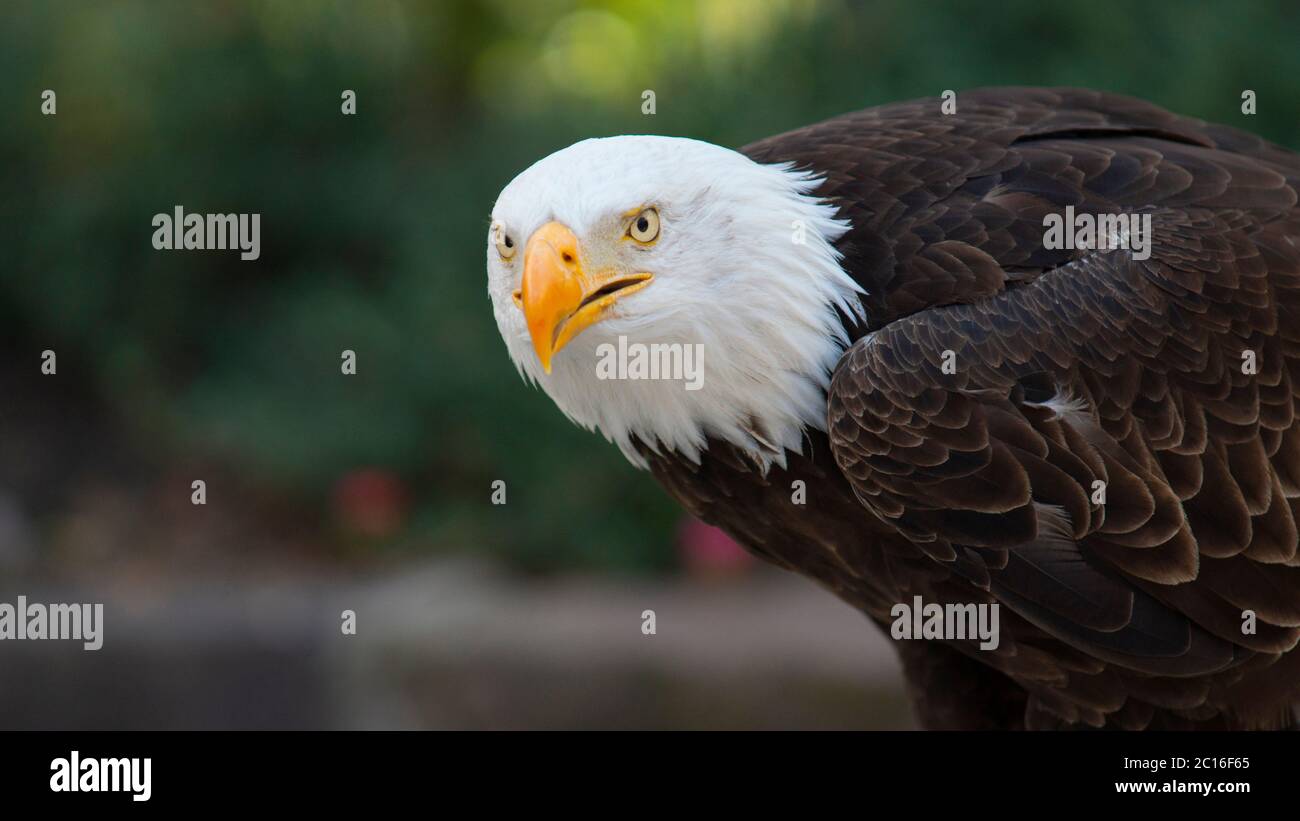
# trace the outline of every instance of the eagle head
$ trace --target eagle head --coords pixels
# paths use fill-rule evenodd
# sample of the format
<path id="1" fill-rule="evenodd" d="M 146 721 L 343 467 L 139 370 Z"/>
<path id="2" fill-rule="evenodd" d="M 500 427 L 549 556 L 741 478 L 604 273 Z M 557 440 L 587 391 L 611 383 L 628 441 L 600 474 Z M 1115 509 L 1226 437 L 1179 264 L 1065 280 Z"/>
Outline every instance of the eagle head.
<path id="1" fill-rule="evenodd" d="M 488 286 L 498 327 L 520 375 L 538 384 L 575 423 L 601 432 L 639 466 L 646 466 L 634 443 L 639 441 L 655 451 L 672 450 L 696 461 L 710 438 L 730 442 L 751 453 L 763 467 L 784 463 L 786 450 L 800 451 L 806 426 L 824 430 L 828 374 L 849 341 L 841 317 L 861 315 L 860 288 L 843 270 L 834 243 L 847 229 L 834 207 L 813 195 L 821 179 L 789 164 L 762 165 L 737 152 L 700 141 L 659 136 L 620 136 L 582 141 L 538 161 L 507 184 L 493 207 L 487 245 Z"/>

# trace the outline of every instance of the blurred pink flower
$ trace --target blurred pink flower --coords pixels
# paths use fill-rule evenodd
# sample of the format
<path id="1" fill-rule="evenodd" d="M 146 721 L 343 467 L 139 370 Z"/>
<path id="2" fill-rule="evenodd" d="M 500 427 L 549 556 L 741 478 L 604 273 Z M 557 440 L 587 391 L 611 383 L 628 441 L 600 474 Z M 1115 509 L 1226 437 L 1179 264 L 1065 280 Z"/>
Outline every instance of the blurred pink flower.
<path id="1" fill-rule="evenodd" d="M 389 471 L 377 468 L 364 468 L 346 473 L 336 484 L 333 493 L 333 507 L 336 518 L 347 531 L 371 538 L 387 538 L 396 534 L 403 527 L 407 510 L 407 492 L 402 480 Z"/>
<path id="2" fill-rule="evenodd" d="M 689 516 L 680 525 L 678 537 L 678 547 L 683 563 L 689 572 L 695 575 L 717 576 L 739 574 L 748 569 L 755 561 L 754 557 L 746 551 L 721 529 L 711 526 Z"/>

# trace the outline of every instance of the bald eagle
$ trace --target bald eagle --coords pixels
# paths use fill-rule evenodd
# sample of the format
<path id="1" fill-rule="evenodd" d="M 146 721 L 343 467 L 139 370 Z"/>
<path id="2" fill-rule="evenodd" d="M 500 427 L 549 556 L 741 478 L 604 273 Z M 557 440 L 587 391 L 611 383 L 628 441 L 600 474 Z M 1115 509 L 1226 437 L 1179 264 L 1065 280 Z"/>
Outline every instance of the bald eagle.
<path id="1" fill-rule="evenodd" d="M 933 728 L 1274 728 L 1291 726 L 1300 685 L 1300 570 L 1296 522 L 1300 491 L 1300 210 L 1300 156 L 1240 130 L 1179 116 L 1141 100 L 1084 89 L 993 88 L 960 93 L 955 114 L 929 98 L 866 109 L 731 150 L 691 139 L 629 135 L 582 141 L 542 159 L 509 182 L 493 208 L 487 251 L 489 291 L 500 332 L 516 367 L 578 424 L 601 432 L 688 509 L 766 560 L 807 575 L 888 630 L 901 603 L 998 606 L 1000 640 L 954 637 L 896 642 L 918 721 Z M 698 391 L 670 378 L 608 378 L 600 359 L 635 345 L 697 345 L 705 357 Z M 1138 216 L 1148 245 L 1046 241 L 1068 208 L 1076 220 Z"/>

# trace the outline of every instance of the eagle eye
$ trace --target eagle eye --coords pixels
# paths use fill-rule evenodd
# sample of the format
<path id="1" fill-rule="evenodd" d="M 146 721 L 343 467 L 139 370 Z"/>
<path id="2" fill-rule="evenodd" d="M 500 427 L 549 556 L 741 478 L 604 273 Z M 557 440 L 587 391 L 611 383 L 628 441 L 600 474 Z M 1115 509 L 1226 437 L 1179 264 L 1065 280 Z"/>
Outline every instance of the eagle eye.
<path id="1" fill-rule="evenodd" d="M 494 242 L 501 258 L 508 261 L 515 255 L 516 249 L 516 244 L 513 239 L 506 231 L 503 225 L 498 223 L 493 228 L 493 232 Z"/>
<path id="2" fill-rule="evenodd" d="M 656 241 L 660 230 L 660 219 L 657 210 L 653 208 L 645 208 L 629 224 L 627 234 L 638 243 L 647 244 Z"/>

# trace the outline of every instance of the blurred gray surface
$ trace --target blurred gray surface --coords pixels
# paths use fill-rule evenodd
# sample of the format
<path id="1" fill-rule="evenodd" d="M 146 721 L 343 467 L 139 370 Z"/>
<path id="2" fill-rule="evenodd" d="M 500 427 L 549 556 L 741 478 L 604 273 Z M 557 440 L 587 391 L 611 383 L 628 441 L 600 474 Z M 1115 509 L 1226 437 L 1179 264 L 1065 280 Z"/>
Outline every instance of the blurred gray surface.
<path id="1" fill-rule="evenodd" d="M 104 648 L 86 653 L 78 642 L 0 641 L 0 728 L 905 728 L 913 725 L 901 692 L 898 666 L 887 639 L 863 617 L 802 578 L 765 569 L 737 578 L 703 581 L 621 580 L 602 577 L 522 579 L 480 564 L 458 561 L 409 568 L 351 583 L 168 582 L 166 587 L 137 581 L 24 589 L 11 583 L 0 584 L 0 601 L 80 602 L 101 600 L 105 606 Z M 357 636 L 342 635 L 340 613 L 347 608 L 357 613 Z M 655 610 L 657 635 L 642 635 L 641 613 Z"/>

